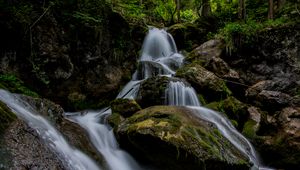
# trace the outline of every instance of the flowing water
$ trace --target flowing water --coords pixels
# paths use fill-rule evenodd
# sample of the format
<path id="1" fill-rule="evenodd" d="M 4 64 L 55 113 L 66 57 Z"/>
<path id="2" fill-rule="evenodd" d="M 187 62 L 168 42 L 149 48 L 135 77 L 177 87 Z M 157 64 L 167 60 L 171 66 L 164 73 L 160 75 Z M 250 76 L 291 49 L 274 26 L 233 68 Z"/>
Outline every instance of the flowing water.
<path id="1" fill-rule="evenodd" d="M 84 170 L 95 170 L 100 169 L 94 161 L 86 155 L 80 151 L 70 146 L 59 131 L 54 128 L 46 119 L 38 115 L 34 109 L 27 103 L 21 99 L 16 95 L 10 93 L 6 91 L 0 89 L 0 100 L 6 104 L 15 114 L 27 123 L 30 127 L 34 129 L 39 135 L 48 145 L 61 159 L 64 165 L 67 169 Z"/>
<path id="2" fill-rule="evenodd" d="M 172 77 L 177 69 L 181 66 L 184 58 L 177 50 L 175 43 L 171 35 L 165 31 L 155 28 L 151 28 L 144 41 L 142 52 L 139 62 L 139 65 L 130 82 L 122 89 L 117 98 L 125 98 L 136 99 L 140 85 L 145 79 L 155 76 L 163 76 Z M 119 148 L 112 130 L 106 120 L 107 116 L 111 114 L 111 110 L 109 108 L 99 111 L 85 111 L 83 115 L 81 112 L 74 113 L 65 113 L 66 118 L 78 124 L 86 130 L 92 143 L 105 160 L 106 164 L 102 166 L 106 169 L 115 170 L 134 170 L 143 169 L 129 154 Z M 220 114 L 214 111 L 200 106 L 195 90 L 183 81 L 175 81 L 171 80 L 165 92 L 166 100 L 166 105 L 172 105 L 185 106 L 194 111 L 193 113 L 200 118 L 206 120 L 215 124 L 222 134 L 225 137 L 239 150 L 246 155 L 254 164 L 253 168 L 257 169 L 260 165 L 254 149 L 247 139 L 240 134 L 227 119 Z M 67 163 L 67 166 L 73 166 L 84 169 L 100 169 L 89 158 L 77 150 L 70 147 L 56 130 L 51 126 L 42 118 L 33 114 L 23 106 L 18 103 L 15 98 L 10 97 L 1 97 L 1 100 L 8 104 L 17 114 L 22 116 L 37 129 L 42 137 L 46 138 L 56 144 L 52 146 L 64 159 Z M 8 96 L 6 92 L 1 91 L 1 96 Z M 8 98 L 13 101 L 6 101 Z M 68 153 L 71 151 L 75 153 L 72 154 Z"/>

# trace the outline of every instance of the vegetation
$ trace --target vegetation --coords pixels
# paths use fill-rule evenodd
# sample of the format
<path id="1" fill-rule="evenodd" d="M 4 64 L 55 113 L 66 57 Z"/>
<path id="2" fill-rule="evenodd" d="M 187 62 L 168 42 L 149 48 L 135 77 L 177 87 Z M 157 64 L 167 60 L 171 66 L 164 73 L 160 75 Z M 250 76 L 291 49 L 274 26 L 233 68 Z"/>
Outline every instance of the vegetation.
<path id="1" fill-rule="evenodd" d="M 32 91 L 24 85 L 24 82 L 19 79 L 15 76 L 11 74 L 0 74 L 0 89 L 5 89 L 11 91 L 9 92 L 18 93 L 24 94 L 29 96 L 38 97 L 38 95 L 37 93 Z"/>

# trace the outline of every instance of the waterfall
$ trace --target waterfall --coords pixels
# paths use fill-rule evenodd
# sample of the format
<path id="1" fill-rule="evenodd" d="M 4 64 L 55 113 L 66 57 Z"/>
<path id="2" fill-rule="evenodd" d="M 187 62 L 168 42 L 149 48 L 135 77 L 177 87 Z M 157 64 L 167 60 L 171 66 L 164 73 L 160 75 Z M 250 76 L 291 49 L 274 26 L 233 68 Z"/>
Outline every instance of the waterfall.
<path id="1" fill-rule="evenodd" d="M 183 82 L 177 81 L 176 82 L 170 81 L 168 88 L 166 90 L 166 96 L 167 102 L 165 103 L 169 105 L 186 106 L 200 106 L 195 90 L 191 87 L 186 86 Z"/>
<path id="2" fill-rule="evenodd" d="M 93 160 L 86 155 L 82 152 L 76 149 L 69 145 L 60 132 L 53 127 L 46 119 L 41 116 L 37 115 L 37 113 L 29 104 L 22 100 L 16 95 L 14 95 L 6 91 L 0 89 L 0 100 L 8 106 L 14 113 L 28 124 L 32 128 L 37 132 L 40 137 L 44 140 L 48 147 L 50 147 L 61 159 L 64 165 L 67 169 L 86 170 L 96 170 L 100 169 Z"/>
<path id="3" fill-rule="evenodd" d="M 116 98 L 128 98 L 135 99 L 141 82 L 144 80 L 153 76 L 165 76 L 172 77 L 178 68 L 182 65 L 183 60 L 183 56 L 177 52 L 177 48 L 171 35 L 164 31 L 156 28 L 151 28 L 144 41 L 142 54 L 139 63 L 140 66 L 132 77 L 132 79 L 119 94 Z M 255 165 L 251 169 L 269 169 L 267 168 L 260 167 L 260 163 L 254 148 L 248 140 L 236 130 L 229 120 L 217 112 L 200 106 L 196 92 L 192 87 L 181 81 L 170 81 L 165 93 L 167 105 L 187 106 L 187 108 L 191 109 L 196 116 L 215 124 L 223 136 L 227 138 L 234 146 L 244 154 L 248 156 L 249 160 Z"/>
<path id="4" fill-rule="evenodd" d="M 155 76 L 163 76 L 172 77 L 178 68 L 182 65 L 184 57 L 177 50 L 176 45 L 172 36 L 164 30 L 155 28 L 151 28 L 144 41 L 138 67 L 131 80 L 121 91 L 116 98 L 123 98 L 136 99 L 140 85 L 145 79 Z M 134 170 L 143 169 L 129 154 L 119 148 L 112 129 L 107 123 L 107 116 L 111 114 L 111 110 L 109 108 L 98 111 L 85 111 L 83 115 L 82 112 L 68 113 L 64 114 L 67 119 L 76 123 L 86 130 L 92 143 L 100 154 L 104 157 L 105 161 L 104 168 L 112 170 Z M 191 110 L 198 117 L 213 123 L 219 130 L 234 146 L 248 157 L 254 165 L 252 169 L 265 169 L 259 167 L 260 163 L 254 149 L 248 140 L 240 134 L 224 116 L 212 110 L 200 106 L 196 92 L 190 85 L 181 81 L 174 81 L 170 80 L 169 84 L 165 92 L 166 100 L 165 104 L 170 105 L 174 105 L 185 106 Z M 68 145 L 59 132 L 52 127 L 45 119 L 32 113 L 26 106 L 8 93 L 1 90 L 1 101 L 5 102 L 10 108 L 37 130 L 42 137 L 50 143 L 54 143 L 54 145 L 50 145 L 62 158 L 70 169 L 99 169 L 92 160 L 82 153 Z"/>
<path id="5" fill-rule="evenodd" d="M 106 162 L 106 168 L 113 170 L 137 170 L 141 169 L 132 157 L 127 153 L 119 148 L 118 144 L 116 140 L 112 128 L 107 127 L 105 120 L 107 115 L 111 114 L 111 109 L 104 109 L 98 112 L 94 111 L 88 111 L 84 116 L 80 112 L 74 113 L 65 113 L 69 120 L 73 121 L 73 122 L 77 123 L 87 131 L 89 135 L 89 137 L 93 144 L 96 148 L 101 154 L 104 158 Z"/>

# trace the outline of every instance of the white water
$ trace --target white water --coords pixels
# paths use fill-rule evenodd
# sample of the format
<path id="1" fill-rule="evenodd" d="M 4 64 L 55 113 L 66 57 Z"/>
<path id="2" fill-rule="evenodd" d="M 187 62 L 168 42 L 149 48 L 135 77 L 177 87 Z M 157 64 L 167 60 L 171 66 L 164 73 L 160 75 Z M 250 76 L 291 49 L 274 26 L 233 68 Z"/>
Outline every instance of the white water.
<path id="1" fill-rule="evenodd" d="M 146 79 L 155 76 L 165 76 L 172 77 L 177 69 L 182 65 L 183 60 L 183 56 L 178 53 L 172 36 L 165 31 L 156 28 L 152 28 L 146 37 L 143 45 L 142 54 L 139 62 L 140 66 L 134 74 L 131 81 L 124 87 L 117 97 L 118 98 L 128 98 L 135 99 L 137 96 L 140 84 Z M 106 163 L 105 168 L 113 170 L 132 170 L 141 169 L 137 162 L 129 155 L 120 149 L 113 134 L 112 129 L 107 125 L 106 118 L 107 115 L 111 114 L 110 108 L 109 110 L 95 111 L 86 111 L 83 116 L 82 113 L 65 113 L 65 116 L 70 120 L 78 124 L 86 130 L 93 144 L 105 159 Z M 238 149 L 243 153 L 248 156 L 251 161 L 255 164 L 254 169 L 259 168 L 259 161 L 252 146 L 232 125 L 229 121 L 217 112 L 201 107 L 194 89 L 182 82 L 178 81 L 170 81 L 168 88 L 166 90 L 166 103 L 170 105 L 177 105 L 186 106 L 194 111 L 194 112 L 199 118 L 204 119 L 215 124 L 223 135 L 225 137 Z M 71 157 L 69 161 L 65 155 L 65 160 L 68 164 L 73 165 L 72 155 L 67 155 Z M 75 162 L 80 165 L 81 161 Z M 87 169 L 92 169 L 96 167 L 92 167 Z"/>
<path id="2" fill-rule="evenodd" d="M 100 169 L 93 160 L 83 153 L 69 145 L 60 132 L 55 129 L 46 119 L 41 116 L 37 115 L 36 111 L 27 103 L 22 100 L 16 95 L 10 93 L 6 91 L 0 89 L 0 100 L 4 103 L 19 117 L 27 123 L 30 127 L 34 129 L 45 142 L 63 161 L 64 165 L 67 169 L 84 170 L 96 170 Z"/>
<path id="3" fill-rule="evenodd" d="M 168 105 L 187 106 L 200 106 L 200 104 L 198 100 L 198 98 L 194 89 L 191 87 L 186 86 L 183 82 L 177 81 L 176 82 L 170 81 L 168 88 L 166 90 L 166 97 L 167 101 L 166 104 Z"/>
<path id="4" fill-rule="evenodd" d="M 90 139 L 95 147 L 101 154 L 104 158 L 106 162 L 106 169 L 117 170 L 136 170 L 141 169 L 132 157 L 127 153 L 119 148 L 118 144 L 113 133 L 113 129 L 107 126 L 105 120 L 107 115 L 111 114 L 111 109 L 104 109 L 100 111 L 87 111 L 83 116 L 80 112 L 74 113 L 65 113 L 69 120 L 79 124 L 82 127 L 88 132 Z"/>
<path id="5" fill-rule="evenodd" d="M 182 65 L 183 60 L 183 56 L 177 52 L 176 46 L 171 35 L 162 30 L 161 30 L 155 28 L 150 30 L 144 41 L 143 50 L 140 60 L 141 68 L 136 71 L 132 79 L 119 94 L 117 98 L 136 98 L 139 88 L 139 84 L 144 80 L 153 76 L 165 76 L 172 77 L 177 69 Z M 171 105 L 185 106 L 194 111 L 193 113 L 200 118 L 208 121 L 214 123 L 221 133 L 225 137 L 239 150 L 247 156 L 254 165 L 251 169 L 257 169 L 260 165 L 259 160 L 251 143 L 235 129 L 233 125 L 222 115 L 212 110 L 200 106 L 200 102 L 194 89 L 191 87 L 180 81 L 170 81 L 167 89 L 166 90 L 166 104 Z M 258 169 L 264 169 L 263 167 Z"/>

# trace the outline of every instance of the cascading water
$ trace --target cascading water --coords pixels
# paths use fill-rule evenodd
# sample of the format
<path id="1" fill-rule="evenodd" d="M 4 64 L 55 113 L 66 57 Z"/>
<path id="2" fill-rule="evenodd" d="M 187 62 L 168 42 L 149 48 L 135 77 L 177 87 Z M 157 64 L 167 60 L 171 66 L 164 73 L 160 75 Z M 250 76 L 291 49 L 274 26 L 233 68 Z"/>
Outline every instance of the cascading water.
<path id="1" fill-rule="evenodd" d="M 140 83 L 144 80 L 153 76 L 165 76 L 172 77 L 174 74 L 177 68 L 181 66 L 183 61 L 183 56 L 177 52 L 176 46 L 171 35 L 164 31 L 156 28 L 151 28 L 144 42 L 142 55 L 139 62 L 141 68 L 136 71 L 132 79 L 119 94 L 116 98 L 136 98 Z M 212 110 L 202 107 L 201 107 L 194 89 L 188 86 L 184 83 L 180 81 L 170 81 L 167 89 L 166 90 L 166 104 L 171 105 L 186 106 L 191 109 L 196 116 L 202 119 L 206 120 L 215 124 L 222 134 L 225 137 L 239 150 L 246 155 L 254 165 L 251 169 L 268 169 L 266 168 L 259 168 L 260 164 L 254 149 L 248 140 L 238 132 L 228 120 L 220 114 Z"/>
<path id="2" fill-rule="evenodd" d="M 176 82 L 170 81 L 169 85 L 166 91 L 166 96 L 167 102 L 165 103 L 169 105 L 186 106 L 188 105 L 193 106 L 200 106 L 196 93 L 192 87 L 190 87 L 186 86 L 183 82 L 177 81 Z"/>
<path id="3" fill-rule="evenodd" d="M 105 121 L 107 115 L 111 114 L 111 109 L 104 109 L 98 112 L 94 111 L 90 111 L 83 115 L 79 112 L 75 113 L 65 113 L 69 120 L 79 124 L 82 127 L 88 132 L 90 139 L 95 147 L 101 154 L 104 158 L 106 162 L 106 169 L 117 170 L 136 170 L 141 169 L 132 157 L 127 153 L 119 148 L 116 140 L 113 133 L 113 129 L 109 128 Z"/>
<path id="4" fill-rule="evenodd" d="M 0 100 L 6 104 L 16 115 L 22 119 L 32 128 L 36 130 L 36 131 L 49 147 L 53 149 L 57 155 L 61 158 L 64 165 L 67 169 L 86 170 L 95 170 L 100 169 L 94 161 L 86 155 L 80 151 L 70 146 L 60 133 L 44 118 L 36 114 L 36 111 L 27 103 L 22 100 L 16 95 L 14 95 L 6 91 L 0 89 Z"/>
<path id="5" fill-rule="evenodd" d="M 140 85 L 144 80 L 153 76 L 163 76 L 172 77 L 176 71 L 182 64 L 184 57 L 178 53 L 172 36 L 165 31 L 155 28 L 151 28 L 144 41 L 142 52 L 137 71 L 133 74 L 132 79 L 122 90 L 116 98 L 125 98 L 136 99 Z M 113 170 L 133 170 L 142 169 L 134 159 L 128 154 L 120 149 L 117 143 L 112 130 L 106 120 L 107 116 L 111 114 L 111 109 L 105 109 L 101 111 L 89 111 L 73 113 L 65 113 L 66 118 L 78 124 L 86 130 L 92 143 L 105 159 L 106 163 L 105 168 Z M 256 169 L 259 167 L 259 162 L 254 150 L 250 143 L 234 128 L 230 122 L 220 114 L 212 110 L 201 107 L 194 89 L 183 82 L 179 81 L 170 81 L 166 93 L 166 104 L 171 105 L 176 105 L 185 106 L 194 111 L 193 113 L 200 118 L 206 120 L 215 124 L 222 134 L 225 137 L 238 149 L 247 156 L 254 164 L 253 168 Z M 17 112 L 25 112 L 30 118 L 24 117 L 34 124 L 38 124 L 36 128 L 41 130 L 40 134 L 44 134 L 46 139 L 53 141 L 58 141 L 56 145 L 52 147 L 59 152 L 70 167 L 74 166 L 74 169 L 98 169 L 94 163 L 87 157 L 77 150 L 72 149 L 63 139 L 54 128 L 43 121 L 39 122 L 41 118 L 36 118 L 36 115 L 32 115 L 24 106 L 17 104 L 8 105 Z M 15 101 L 8 101 L 6 97 L 0 99 L 6 103 L 18 103 Z M 83 160 L 76 160 L 81 157 Z M 65 145 L 63 149 L 59 147 Z M 70 154 L 71 151 L 76 153 Z M 2 90 L 1 93 L 5 94 Z"/>

